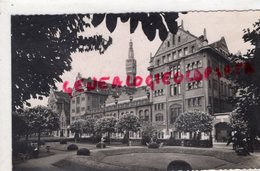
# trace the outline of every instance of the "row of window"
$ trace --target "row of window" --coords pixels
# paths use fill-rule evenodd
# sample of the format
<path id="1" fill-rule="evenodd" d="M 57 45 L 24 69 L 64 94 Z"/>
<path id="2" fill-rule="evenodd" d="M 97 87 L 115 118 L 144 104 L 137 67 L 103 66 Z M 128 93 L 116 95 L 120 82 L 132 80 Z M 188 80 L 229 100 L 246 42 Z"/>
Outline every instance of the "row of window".
<path id="1" fill-rule="evenodd" d="M 85 107 L 81 107 L 81 109 L 80 107 L 76 107 L 76 113 L 80 113 L 80 109 L 82 111 L 85 111 Z M 90 106 L 87 106 L 87 110 L 90 110 Z M 75 109 L 72 109 L 72 113 L 75 113 Z"/>
<path id="2" fill-rule="evenodd" d="M 155 111 L 159 110 L 163 110 L 164 108 L 164 103 L 156 103 L 158 104 L 154 104 L 154 109 Z"/>
<path id="3" fill-rule="evenodd" d="M 195 51 L 195 47 L 193 44 L 190 48 L 190 52 L 188 49 L 188 47 L 183 47 L 185 48 L 181 49 L 178 50 L 163 56 L 162 57 L 161 59 L 157 59 L 155 65 L 156 63 L 156 67 L 157 66 L 164 64 L 168 62 L 170 62 L 177 59 L 187 55 L 190 54 L 194 53 Z"/>
<path id="4" fill-rule="evenodd" d="M 190 90 L 200 88 L 204 87 L 203 86 L 202 79 L 201 81 L 197 81 L 191 82 L 186 84 L 186 90 Z"/>
<path id="5" fill-rule="evenodd" d="M 170 85 L 170 96 L 174 96 L 182 94 L 181 93 L 181 85 L 179 84 L 172 84 L 174 85 Z"/>
<path id="6" fill-rule="evenodd" d="M 195 61 L 191 63 L 187 64 L 186 65 L 186 71 L 187 71 L 195 69 L 202 67 L 202 61 L 200 60 L 196 61 L 195 63 Z"/>
<path id="7" fill-rule="evenodd" d="M 160 90 L 155 90 L 153 94 L 154 96 L 155 97 L 165 95 L 165 93 L 164 89 L 158 89 Z"/>
<path id="8" fill-rule="evenodd" d="M 197 107 L 202 106 L 202 97 L 198 97 L 194 98 L 191 98 L 187 100 L 188 102 L 188 107 Z"/>
<path id="9" fill-rule="evenodd" d="M 79 104 L 80 102 L 80 96 L 77 96 L 76 99 L 76 103 Z M 85 101 L 85 96 L 82 96 L 81 99 L 81 101 Z M 73 99 L 72 102 L 72 104 L 75 104 L 75 99 Z M 88 96 L 88 100 L 90 100 L 90 96 Z"/>
<path id="10" fill-rule="evenodd" d="M 226 83 L 222 81 L 220 81 L 220 87 L 218 87 L 219 84 L 217 80 L 213 79 L 213 85 L 213 89 L 217 91 L 220 89 L 220 93 L 225 96 L 232 96 L 233 92 L 232 91 L 231 85 Z M 211 80 L 209 80 L 209 88 L 210 88 L 212 87 L 211 84 Z"/>

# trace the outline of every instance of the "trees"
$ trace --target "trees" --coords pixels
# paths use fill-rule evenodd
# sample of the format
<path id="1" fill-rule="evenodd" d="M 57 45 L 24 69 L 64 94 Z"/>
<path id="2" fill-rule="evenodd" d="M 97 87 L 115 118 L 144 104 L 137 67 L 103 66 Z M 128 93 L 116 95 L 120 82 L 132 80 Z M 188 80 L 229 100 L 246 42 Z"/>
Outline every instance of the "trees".
<path id="1" fill-rule="evenodd" d="M 108 139 L 110 140 L 111 133 L 115 132 L 116 131 L 115 127 L 117 122 L 117 119 L 114 117 L 105 117 L 101 118 L 97 120 L 94 128 L 95 132 L 97 132 L 101 134 L 106 133 L 108 134 Z"/>
<path id="2" fill-rule="evenodd" d="M 75 133 L 74 137 L 76 142 L 81 136 L 83 132 L 83 126 L 85 121 L 82 119 L 78 119 L 80 120 L 76 120 L 70 125 L 70 129 L 72 133 Z"/>
<path id="3" fill-rule="evenodd" d="M 119 132 L 125 133 L 126 139 L 128 143 L 129 141 L 129 133 L 130 131 L 135 132 L 139 131 L 141 126 L 140 123 L 139 119 L 136 115 L 130 114 L 124 114 L 118 121 L 116 126 Z"/>
<path id="4" fill-rule="evenodd" d="M 193 139 L 194 138 L 200 138 L 199 135 L 203 132 L 211 132 L 212 130 L 212 124 L 213 118 L 212 116 L 200 111 L 191 111 L 189 112 L 185 112 L 178 116 L 174 124 L 177 131 L 183 132 L 187 132 L 194 133 Z"/>
<path id="5" fill-rule="evenodd" d="M 106 17 L 106 26 L 111 33 L 115 30 L 117 23 L 118 18 L 123 22 L 128 22 L 130 19 L 130 33 L 134 33 L 137 27 L 139 22 L 142 24 L 142 29 L 144 33 L 151 42 L 155 37 L 156 35 L 156 30 L 158 30 L 160 39 L 163 41 L 167 38 L 168 32 L 174 34 L 177 32 L 178 28 L 176 19 L 178 18 L 178 13 L 174 12 L 163 12 L 159 13 L 135 13 L 113 14 L 94 14 L 93 16 L 92 23 L 94 27 L 98 26 Z"/>
<path id="6" fill-rule="evenodd" d="M 101 35 L 95 35 L 91 37 L 85 37 L 77 35 L 91 25 L 85 20 L 91 16 L 87 15 L 32 15 L 28 16 L 22 15 L 16 15 L 11 17 L 11 27 L 12 37 L 11 35 L 12 53 L 12 102 L 13 110 L 23 106 L 24 103 L 31 105 L 25 102 L 32 97 L 41 99 L 42 97 L 48 95 L 51 87 L 56 88 L 55 83 L 58 82 L 62 82 L 60 76 L 66 71 L 71 70 L 71 53 L 95 50 L 103 53 L 112 42 L 112 39 L 105 40 Z"/>
<path id="7" fill-rule="evenodd" d="M 88 119 L 84 120 L 82 127 L 83 133 L 92 134 L 94 135 L 95 131 L 95 127 L 96 119 L 92 118 L 86 118 Z"/>
<path id="8" fill-rule="evenodd" d="M 71 54 L 75 52 L 81 52 L 81 53 L 95 50 L 103 54 L 112 43 L 112 38 L 105 39 L 100 35 L 96 35 L 89 37 L 80 36 L 79 33 L 86 31 L 92 25 L 95 27 L 99 25 L 106 17 L 106 25 L 109 31 L 113 32 L 116 27 L 118 18 L 123 22 L 130 21 L 130 33 L 134 32 L 138 25 L 138 23 L 142 23 L 142 28 L 148 39 L 152 41 L 154 38 L 157 30 L 159 30 L 159 35 L 162 40 L 166 39 L 168 32 L 175 33 L 177 32 L 177 23 L 178 13 L 168 12 L 166 13 L 137 13 L 115 14 L 96 14 L 92 15 L 86 14 L 56 15 L 15 15 L 11 17 L 11 21 L 12 71 L 12 105 L 13 111 L 23 107 L 25 103 L 28 107 L 31 104 L 26 101 L 32 98 L 42 99 L 42 96 L 48 96 L 51 87 L 56 88 L 55 83 L 62 82 L 61 75 L 66 71 L 70 71 L 72 59 Z"/>
<path id="9" fill-rule="evenodd" d="M 256 136 L 260 136 L 260 127 L 258 123 L 260 122 L 260 115 L 259 117 L 260 109 L 260 67 L 259 69 L 260 61 L 260 20 L 253 24 L 253 29 L 245 29 L 243 38 L 245 42 L 251 43 L 255 48 L 248 50 L 247 54 L 240 56 L 232 55 L 235 64 L 242 60 L 245 64 L 245 73 L 237 72 L 240 74 L 237 76 L 231 75 L 230 78 L 235 83 L 237 90 L 237 96 L 234 97 L 233 101 L 235 105 L 234 109 L 231 115 L 231 126 L 233 130 L 243 134 L 247 135 L 247 139 L 248 143 L 252 144 L 252 140 L 256 139 Z M 246 67 L 246 63 L 250 63 L 253 67 Z M 250 72 L 250 76 L 246 75 Z"/>
<path id="10" fill-rule="evenodd" d="M 143 122 L 141 125 L 142 137 L 141 145 L 142 143 L 142 145 L 146 145 L 146 143 L 149 143 L 152 137 L 156 136 L 155 135 L 159 130 L 158 125 L 156 123 L 148 122 Z"/>
<path id="11" fill-rule="evenodd" d="M 12 136 L 13 142 L 15 142 L 19 140 L 21 136 L 28 135 L 27 132 L 28 134 L 29 129 L 27 124 L 26 123 L 25 118 L 22 114 L 14 112 L 12 114 Z M 27 136 L 26 136 L 27 138 L 26 139 L 29 137 Z"/>
<path id="12" fill-rule="evenodd" d="M 59 118 L 58 114 L 54 112 L 50 109 L 44 106 L 37 106 L 37 107 L 26 109 L 24 112 L 24 114 L 28 123 L 28 127 L 32 129 L 32 133 L 33 132 L 38 134 L 38 147 L 39 149 L 41 133 L 45 131 L 53 131 L 59 129 Z"/>

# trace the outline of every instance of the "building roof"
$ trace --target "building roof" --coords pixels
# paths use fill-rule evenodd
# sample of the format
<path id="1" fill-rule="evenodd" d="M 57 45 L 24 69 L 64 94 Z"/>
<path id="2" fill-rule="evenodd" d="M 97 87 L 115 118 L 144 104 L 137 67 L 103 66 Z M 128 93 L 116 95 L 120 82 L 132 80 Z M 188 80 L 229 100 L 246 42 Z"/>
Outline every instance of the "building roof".
<path id="1" fill-rule="evenodd" d="M 123 91 L 119 92 L 119 93 L 116 99 L 118 100 L 118 104 L 128 102 L 130 101 L 130 96 L 134 97 L 133 98 L 133 101 L 137 100 L 146 99 L 147 97 L 147 86 L 141 86 L 136 88 L 130 92 L 129 93 L 129 89 L 120 89 Z M 106 105 L 114 105 L 115 103 L 115 96 L 111 95 L 109 95 L 106 101 Z"/>

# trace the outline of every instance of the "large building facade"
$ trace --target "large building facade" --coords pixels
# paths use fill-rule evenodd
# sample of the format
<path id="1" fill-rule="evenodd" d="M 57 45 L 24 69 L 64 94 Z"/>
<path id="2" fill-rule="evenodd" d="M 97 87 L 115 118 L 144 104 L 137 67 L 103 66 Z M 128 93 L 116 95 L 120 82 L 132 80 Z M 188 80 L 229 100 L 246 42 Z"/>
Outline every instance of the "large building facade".
<path id="1" fill-rule="evenodd" d="M 83 119 L 89 117 L 93 117 L 98 118 L 106 116 L 113 116 L 118 118 L 127 113 L 131 113 L 138 116 L 142 121 L 153 122 L 159 125 L 160 130 L 157 134 L 158 138 L 168 138 L 171 136 L 177 138 L 189 138 L 188 133 L 178 132 L 174 127 L 174 123 L 177 117 L 183 112 L 197 110 L 207 112 L 215 117 L 213 128 L 213 137 L 215 141 L 221 141 L 228 136 L 229 132 L 228 127 L 223 128 L 223 124 L 226 125 L 229 121 L 229 113 L 233 107 L 227 103 L 226 99 L 234 94 L 232 90 L 232 83 L 224 77 L 224 67 L 230 63 L 229 52 L 224 37 L 213 43 L 209 44 L 207 39 L 206 28 L 201 36 L 197 37 L 184 29 L 182 24 L 179 29 L 176 35 L 169 33 L 167 39 L 163 41 L 156 53 L 150 56 L 150 63 L 148 70 L 152 76 L 154 87 L 146 86 L 137 87 L 133 86 L 124 86 L 120 88 L 113 88 L 113 85 L 109 84 L 107 90 L 96 88 L 90 91 L 85 89 L 81 92 L 73 90 L 70 102 L 70 123 L 78 119 Z M 134 58 L 133 42 L 130 40 L 128 57 L 126 60 L 126 75 L 130 78 L 129 82 L 134 84 L 137 71 L 136 65 L 137 61 Z M 92 84 L 94 80 L 82 78 L 79 73 L 75 81 L 82 80 L 84 85 Z M 134 138 L 140 138 L 140 133 L 132 133 L 130 136 Z M 212 73 L 206 78 L 205 72 L 212 67 Z M 167 79 L 163 78 L 165 73 L 169 73 Z M 177 82 L 174 80 L 183 77 L 181 81 Z M 197 76 L 204 77 L 198 81 Z M 223 75 L 220 78 L 219 74 Z"/>

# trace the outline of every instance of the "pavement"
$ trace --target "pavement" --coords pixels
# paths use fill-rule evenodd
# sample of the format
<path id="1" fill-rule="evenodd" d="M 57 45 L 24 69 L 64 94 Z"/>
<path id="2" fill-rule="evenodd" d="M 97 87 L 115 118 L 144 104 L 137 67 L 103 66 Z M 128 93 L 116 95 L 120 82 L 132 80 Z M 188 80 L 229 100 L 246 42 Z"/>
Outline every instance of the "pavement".
<path id="1" fill-rule="evenodd" d="M 51 151 L 55 153 L 56 154 L 46 157 L 39 158 L 27 160 L 23 162 L 13 166 L 13 170 L 16 171 L 65 171 L 66 166 L 63 168 L 54 166 L 53 164 L 63 160 L 64 159 L 69 158 L 72 156 L 76 155 L 75 151 L 70 152 L 66 150 L 67 145 L 61 145 L 58 143 L 55 143 L 51 144 L 47 144 L 51 146 Z M 231 168 L 235 168 L 239 167 L 239 166 L 243 168 L 243 166 L 247 168 L 260 168 L 260 152 L 251 153 L 253 157 L 254 155 L 254 160 L 245 161 L 236 165 L 232 165 L 232 162 L 230 165 Z M 215 144 L 214 147 L 215 149 L 227 151 L 232 151 L 232 146 L 225 146 L 225 144 L 221 143 L 219 144 Z M 95 145 L 89 144 L 76 144 L 81 148 L 96 149 Z M 77 166 L 70 165 L 69 170 L 86 170 L 86 168 L 81 168 Z M 113 148 L 121 148 L 119 147 L 110 147 Z M 89 169 L 94 171 L 96 169 Z M 144 156 L 140 156 L 138 157 L 142 157 Z M 191 159 L 191 163 L 192 161 L 192 157 Z M 107 161 L 110 159 L 106 159 Z"/>

